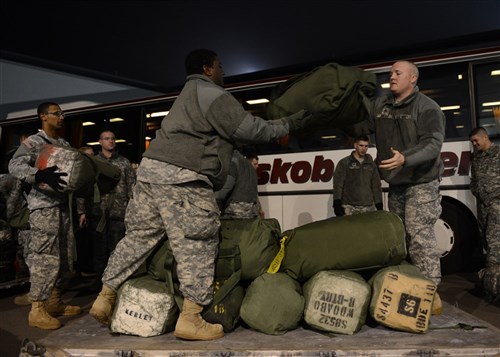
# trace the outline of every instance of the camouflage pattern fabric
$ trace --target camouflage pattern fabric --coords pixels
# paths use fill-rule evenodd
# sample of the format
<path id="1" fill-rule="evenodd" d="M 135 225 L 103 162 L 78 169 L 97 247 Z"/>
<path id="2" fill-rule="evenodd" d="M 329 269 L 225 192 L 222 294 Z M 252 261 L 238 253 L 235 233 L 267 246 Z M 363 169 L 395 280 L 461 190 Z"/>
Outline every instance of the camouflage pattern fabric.
<path id="1" fill-rule="evenodd" d="M 106 284 L 115 290 L 137 270 L 164 236 L 167 235 L 177 264 L 177 273 L 180 283 L 180 290 L 184 297 L 200 305 L 207 305 L 213 300 L 213 288 L 215 261 L 218 246 L 219 212 L 212 188 L 203 181 L 194 181 L 177 184 L 156 184 L 144 182 L 144 180 L 161 180 L 161 177 L 143 175 L 149 170 L 142 169 L 139 174 L 133 197 L 128 204 L 125 220 L 127 234 L 118 244 L 110 258 L 102 280 Z M 175 166 L 163 167 L 177 172 L 178 176 L 165 176 L 164 180 L 182 180 L 184 172 L 188 177 L 192 171 L 188 170 L 177 170 Z M 150 173 L 156 173 L 152 167 Z"/>
<path id="2" fill-rule="evenodd" d="M 2 209 L 1 214 L 2 219 L 4 219 L 8 222 L 14 213 L 20 211 L 26 203 L 26 201 L 23 192 L 23 184 L 21 180 L 16 179 L 13 175 L 9 174 L 0 174 L 0 189 L 1 205 Z"/>
<path id="3" fill-rule="evenodd" d="M 49 297 L 54 286 L 62 288 L 64 272 L 73 271 L 74 249 L 74 243 L 73 230 L 70 224 L 68 198 L 66 194 L 45 192 L 39 188 L 35 181 L 35 175 L 38 169 L 34 167 L 38 154 L 47 141 L 55 145 L 69 147 L 69 143 L 62 138 L 53 139 L 42 130 L 36 134 L 29 137 L 20 145 L 9 164 L 9 172 L 17 178 L 32 185 L 32 188 L 27 198 L 28 206 L 30 210 L 30 232 L 26 247 L 26 263 L 29 268 L 31 285 L 29 295 L 33 301 L 44 301 Z"/>
<path id="4" fill-rule="evenodd" d="M 108 218 L 119 220 L 124 220 L 127 205 L 132 196 L 133 190 L 136 180 L 135 172 L 132 168 L 129 160 L 115 152 L 109 159 L 105 158 L 101 152 L 99 155 L 115 166 L 119 167 L 122 173 L 120 180 L 112 192 L 101 196 L 101 200 L 100 204 L 94 206 L 92 214 L 99 217 L 107 210 L 106 214 Z M 112 198 L 113 202 L 109 202 Z"/>
<path id="5" fill-rule="evenodd" d="M 67 206 L 59 206 L 39 209 L 35 210 L 30 213 L 30 234 L 27 243 L 26 252 L 26 262 L 29 268 L 31 285 L 29 296 L 33 301 L 44 301 L 48 299 L 54 287 L 62 287 L 62 277 L 68 272 L 73 270 L 74 250 L 74 240 L 72 236 L 73 231 L 70 227 L 70 222 L 68 210 Z"/>
<path id="6" fill-rule="evenodd" d="M 43 145 L 47 144 L 47 140 L 55 145 L 62 146 L 70 146 L 68 142 L 62 138 L 56 139 L 50 138 L 43 130 L 38 133 L 27 138 L 20 146 L 14 155 L 13 159 L 9 163 L 9 172 L 17 178 L 33 185 L 28 197 L 28 206 L 31 211 L 41 208 L 54 207 L 63 204 L 67 204 L 68 199 L 66 194 L 58 193 L 51 193 L 41 190 L 35 182 L 35 175 L 38 169 L 34 167 L 37 157 Z"/>
<path id="7" fill-rule="evenodd" d="M 496 264 L 483 269 L 478 273 L 478 275 L 482 282 L 483 288 L 485 292 L 487 300 L 493 302 L 500 301 L 500 264 Z"/>
<path id="8" fill-rule="evenodd" d="M 125 234 L 125 228 L 124 221 L 126 209 L 129 201 L 133 195 L 133 190 L 136 180 L 135 172 L 132 168 L 129 160 L 115 152 L 112 155 L 109 159 L 104 156 L 101 151 L 98 156 L 121 169 L 121 174 L 119 182 L 116 186 L 110 193 L 100 196 L 100 202 L 91 205 L 91 210 L 89 216 L 89 225 L 92 236 L 93 247 L 92 262 L 94 271 L 101 276 L 106 267 L 110 254 Z M 105 221 L 105 225 L 102 231 L 96 231 L 102 217 Z M 84 209 L 89 200 L 87 199 L 84 203 L 78 202 L 80 211 Z"/>
<path id="9" fill-rule="evenodd" d="M 351 215 L 363 213 L 368 212 L 372 212 L 377 210 L 375 206 L 376 205 L 366 206 L 358 206 L 346 204 L 341 204 L 344 209 L 345 216 L 346 215 Z"/>
<path id="10" fill-rule="evenodd" d="M 472 160 L 471 179 L 470 189 L 478 201 L 478 218 L 480 231 L 486 246 L 486 266 L 488 266 L 500 264 L 500 146 L 493 144 L 486 152 L 475 152 Z"/>
<path id="11" fill-rule="evenodd" d="M 231 202 L 225 207 L 221 218 L 228 219 L 250 219 L 254 218 L 259 217 L 260 209 L 260 204 L 251 202 L 244 202 L 234 201 L 236 202 Z"/>
<path id="12" fill-rule="evenodd" d="M 407 244 L 409 256 L 412 264 L 419 268 L 423 275 L 431 280 L 437 285 L 441 282 L 440 256 L 436 251 L 437 244 L 434 230 L 434 226 L 440 215 L 442 210 L 440 203 L 441 201 L 441 196 L 439 192 L 439 180 L 434 180 L 428 183 L 410 186 L 406 185 L 402 186 L 389 185 L 389 210 L 399 216 L 404 222 L 407 235 Z"/>

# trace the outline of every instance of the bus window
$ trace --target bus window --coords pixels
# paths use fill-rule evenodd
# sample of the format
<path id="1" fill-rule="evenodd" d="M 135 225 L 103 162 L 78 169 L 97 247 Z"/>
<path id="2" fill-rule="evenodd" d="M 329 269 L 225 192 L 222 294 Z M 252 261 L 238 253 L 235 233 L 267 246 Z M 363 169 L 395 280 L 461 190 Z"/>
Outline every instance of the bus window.
<path id="1" fill-rule="evenodd" d="M 476 109 L 477 125 L 485 128 L 492 140 L 498 143 L 500 140 L 500 62 L 494 62 L 492 63 L 482 64 L 474 66 L 476 101 Z"/>
<path id="2" fill-rule="evenodd" d="M 73 147 L 92 146 L 96 153 L 100 150 L 99 139 L 100 133 L 105 130 L 110 130 L 115 134 L 117 147 L 120 154 L 131 161 L 138 162 L 139 154 L 137 149 L 141 146 L 139 136 L 138 124 L 141 120 L 141 112 L 140 108 L 123 108 L 121 109 L 106 110 L 81 114 L 73 116 L 69 114 L 66 120 L 66 135 L 65 137 Z"/>

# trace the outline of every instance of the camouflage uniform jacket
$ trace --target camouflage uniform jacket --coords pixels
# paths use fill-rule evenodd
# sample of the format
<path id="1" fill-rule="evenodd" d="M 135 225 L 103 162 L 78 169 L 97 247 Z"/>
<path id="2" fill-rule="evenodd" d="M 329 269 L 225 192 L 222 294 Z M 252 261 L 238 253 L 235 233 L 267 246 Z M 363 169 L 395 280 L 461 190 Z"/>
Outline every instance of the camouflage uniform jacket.
<path id="1" fill-rule="evenodd" d="M 0 219 L 9 222 L 10 219 L 15 212 L 21 210 L 25 204 L 25 200 L 23 192 L 22 182 L 10 174 L 0 174 Z"/>
<path id="2" fill-rule="evenodd" d="M 133 190 L 136 180 L 135 172 L 132 168 L 129 160 L 115 152 L 112 155 L 108 160 L 101 152 L 98 155 L 102 158 L 106 159 L 108 162 L 120 168 L 122 174 L 121 175 L 120 180 L 117 185 L 111 193 L 100 196 L 100 203 L 94 205 L 91 215 L 100 216 L 106 211 L 106 216 L 111 219 L 124 220 L 126 208 L 130 199 L 132 198 Z M 112 198 L 113 202 L 109 202 Z"/>
<path id="3" fill-rule="evenodd" d="M 47 140 L 55 145 L 70 147 L 70 144 L 62 138 L 54 139 L 50 137 L 42 130 L 38 133 L 30 136 L 20 145 L 9 164 L 9 172 L 15 177 L 32 185 L 33 189 L 31 189 L 27 199 L 30 211 L 37 209 L 53 207 L 63 204 L 67 204 L 68 197 L 65 193 L 61 193 L 45 191 L 40 189 L 35 181 L 35 175 L 38 170 L 35 166 L 36 160 L 43 145 L 47 144 Z"/>
<path id="4" fill-rule="evenodd" d="M 488 206 L 495 200 L 500 199 L 500 146 L 492 144 L 488 151 L 478 151 L 473 154 L 471 173 L 471 181 L 470 185 L 471 191 L 477 199 L 481 201 L 484 205 Z"/>
<path id="5" fill-rule="evenodd" d="M 208 177 L 216 191 L 222 188 L 229 170 L 234 143 L 260 143 L 269 142 L 288 134 L 289 129 L 288 125 L 284 119 L 266 121 L 247 112 L 239 102 L 228 92 L 203 75 L 189 75 L 183 89 L 174 103 L 169 113 L 163 120 L 161 125 L 144 156 L 145 157 L 174 165 Z"/>

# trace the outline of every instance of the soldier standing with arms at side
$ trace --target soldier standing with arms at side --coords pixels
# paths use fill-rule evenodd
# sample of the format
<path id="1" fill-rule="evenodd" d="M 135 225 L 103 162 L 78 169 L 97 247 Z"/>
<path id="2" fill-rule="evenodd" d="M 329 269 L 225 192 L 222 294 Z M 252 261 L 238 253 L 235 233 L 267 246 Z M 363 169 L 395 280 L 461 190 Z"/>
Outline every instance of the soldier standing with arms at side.
<path id="1" fill-rule="evenodd" d="M 269 142 L 301 130 L 312 118 L 303 111 L 282 119 L 266 121 L 245 111 L 241 104 L 228 92 L 223 89 L 223 72 L 221 63 L 216 53 L 210 50 L 200 49 L 188 54 L 185 61 L 187 76 L 185 85 L 168 114 L 163 120 L 140 164 L 133 198 L 129 203 L 126 214 L 127 233 L 117 246 L 110 258 L 102 279 L 103 287 L 89 313 L 101 323 L 109 324 L 116 298 L 116 291 L 140 266 L 163 237 L 167 235 L 176 261 L 181 293 L 184 297 L 183 306 L 174 331 L 176 337 L 191 340 L 210 340 L 223 337 L 222 324 L 208 324 L 200 315 L 204 305 L 208 305 L 213 300 L 215 259 L 218 247 L 219 212 L 213 191 L 221 189 L 227 177 L 235 143 Z"/>
<path id="2" fill-rule="evenodd" d="M 441 280 L 440 255 L 436 251 L 436 239 L 433 227 L 441 215 L 439 184 L 444 167 L 440 155 L 445 133 L 445 116 L 437 103 L 419 91 L 417 84 L 419 73 L 418 68 L 410 61 L 397 61 L 392 66 L 390 72 L 390 94 L 377 98 L 372 109 L 371 119 L 354 126 L 356 134 L 375 133 L 377 146 L 377 161 L 381 178 L 389 183 L 388 207 L 390 211 L 401 217 L 404 221 L 407 235 L 407 244 L 410 261 L 428 278 L 438 285 Z M 433 314 L 442 314 L 442 306 L 439 295 L 435 294 Z"/>
<path id="3" fill-rule="evenodd" d="M 470 185 L 471 191 L 477 199 L 478 207 L 478 218 L 480 231 L 486 245 L 486 267 L 479 272 L 488 300 L 496 301 L 500 299 L 500 146 L 493 144 L 489 138 L 488 134 L 484 128 L 477 128 L 472 130 L 469 136 L 471 142 L 475 150 L 472 158 L 471 181 Z"/>
<path id="4" fill-rule="evenodd" d="M 377 167 L 370 154 L 367 153 L 370 139 L 366 136 L 360 136 L 355 139 L 354 150 L 350 155 L 340 160 L 335 169 L 333 183 L 334 211 L 336 216 L 350 215 L 355 214 L 383 209 L 381 182 Z"/>
<path id="5" fill-rule="evenodd" d="M 131 198 L 136 179 L 135 174 L 128 159 L 120 155 L 116 148 L 116 138 L 114 133 L 109 130 L 105 130 L 100 134 L 99 141 L 101 149 L 97 156 L 120 168 L 121 172 L 120 180 L 115 188 L 111 192 L 100 196 L 100 202 L 94 205 L 92 213 L 90 216 L 90 227 L 93 237 L 93 263 L 94 271 L 101 278 L 107 264 L 110 254 L 125 234 L 125 226 L 124 221 L 126 208 Z"/>
<path id="6" fill-rule="evenodd" d="M 29 295 L 32 305 L 28 320 L 30 326 L 45 329 L 58 329 L 62 324 L 53 316 L 73 316 L 81 313 L 81 307 L 64 304 L 61 299 L 63 279 L 65 273 L 73 270 L 73 230 L 70 223 L 68 200 L 68 196 L 64 193 L 59 192 L 66 183 L 61 177 L 67 174 L 54 172 L 58 169 L 54 166 L 41 170 L 34 167 L 38 155 L 43 145 L 50 143 L 59 146 L 70 146 L 68 142 L 59 136 L 59 130 L 64 126 L 64 114 L 58 104 L 47 102 L 39 105 L 37 111 L 42 124 L 42 130 L 38 133 L 30 136 L 19 147 L 9 165 L 9 172 L 17 178 L 32 185 L 28 198 L 30 233 L 27 245 L 27 253 L 26 262 L 29 268 L 31 285 Z M 56 192 L 50 192 L 40 189 L 39 183 L 44 183 L 50 186 Z"/>

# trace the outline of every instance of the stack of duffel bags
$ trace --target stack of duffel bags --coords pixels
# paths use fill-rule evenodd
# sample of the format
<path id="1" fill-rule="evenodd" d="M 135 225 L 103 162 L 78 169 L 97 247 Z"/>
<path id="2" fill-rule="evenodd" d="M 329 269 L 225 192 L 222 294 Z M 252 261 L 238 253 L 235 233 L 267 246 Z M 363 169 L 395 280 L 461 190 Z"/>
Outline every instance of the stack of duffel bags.
<path id="1" fill-rule="evenodd" d="M 315 222 L 281 233 L 279 223 L 273 219 L 225 220 L 221 222 L 219 253 L 216 265 L 213 303 L 206 307 L 202 315 L 208 322 L 222 324 L 226 333 L 234 330 L 240 323 L 260 332 L 273 335 L 283 334 L 304 324 L 315 330 L 354 335 L 365 324 L 368 314 L 377 322 L 390 328 L 417 333 L 425 333 L 428 329 L 436 285 L 422 275 L 416 267 L 404 262 L 406 254 L 404 225 L 398 217 L 390 212 L 378 211 Z M 173 330 L 182 302 L 175 273 L 175 262 L 166 238 L 149 257 L 140 276 L 127 281 L 120 289 L 111 324 L 110 331 L 147 337 L 163 334 Z"/>

